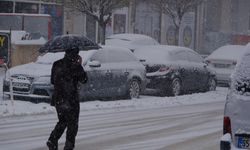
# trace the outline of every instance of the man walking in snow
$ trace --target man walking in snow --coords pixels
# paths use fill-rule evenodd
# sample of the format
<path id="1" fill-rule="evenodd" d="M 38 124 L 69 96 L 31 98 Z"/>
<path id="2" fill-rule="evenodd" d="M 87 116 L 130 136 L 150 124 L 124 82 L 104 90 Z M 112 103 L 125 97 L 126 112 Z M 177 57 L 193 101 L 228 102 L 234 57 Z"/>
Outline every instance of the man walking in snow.
<path id="1" fill-rule="evenodd" d="M 66 49 L 64 58 L 57 61 L 53 64 L 51 72 L 51 82 L 54 86 L 54 92 L 53 92 L 51 105 L 54 105 L 56 109 L 58 117 L 58 121 L 54 129 L 51 133 L 47 143 L 49 150 L 58 150 L 58 141 L 62 135 L 65 129 L 67 128 L 66 136 L 66 140 L 64 150 L 73 150 L 75 145 L 75 140 L 78 130 L 78 125 L 80 105 L 79 101 L 78 88 L 78 82 L 85 83 L 87 82 L 87 77 L 86 73 L 81 65 L 83 59 L 79 55 L 79 49 L 77 48 Z"/>

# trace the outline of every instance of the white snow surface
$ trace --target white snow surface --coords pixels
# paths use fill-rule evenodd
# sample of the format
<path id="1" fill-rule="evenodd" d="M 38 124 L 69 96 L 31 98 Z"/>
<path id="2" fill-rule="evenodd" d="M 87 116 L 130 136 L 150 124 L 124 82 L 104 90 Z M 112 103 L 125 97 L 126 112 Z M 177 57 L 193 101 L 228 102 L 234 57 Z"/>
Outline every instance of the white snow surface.
<path id="1" fill-rule="evenodd" d="M 80 121 L 81 126 L 77 137 L 77 149 L 85 149 L 92 148 L 92 144 L 84 139 L 89 139 L 98 147 L 98 142 L 103 138 L 109 140 L 123 138 L 138 134 L 149 133 L 155 131 L 169 132 L 166 136 L 158 137 L 155 133 L 156 138 L 151 138 L 136 136 L 138 140 L 122 144 L 118 140 L 117 146 L 112 147 L 113 150 L 128 150 L 132 149 L 137 150 L 155 150 L 171 144 L 184 142 L 189 139 L 197 139 L 201 136 L 212 135 L 217 134 L 222 129 L 222 114 L 206 121 L 206 117 L 199 118 L 200 110 L 206 110 L 206 108 L 211 108 L 211 103 L 224 102 L 226 98 L 227 88 L 218 87 L 216 91 L 171 97 L 162 97 L 143 95 L 138 99 L 109 101 L 97 101 L 81 102 L 81 113 L 83 122 Z M 1 125 L 0 136 L 1 142 L 0 150 L 33 150 L 41 147 L 41 150 L 45 149 L 45 142 L 56 121 L 56 113 L 55 108 L 46 103 L 40 103 L 36 104 L 29 102 L 16 100 L 12 101 L 8 99 L 4 99 L 1 92 L 0 97 L 0 119 L 2 123 Z M 167 115 L 175 114 L 176 119 L 172 118 L 172 122 L 165 123 L 164 118 L 155 118 L 157 120 L 143 123 L 145 121 L 143 117 L 154 118 L 154 116 L 158 116 L 160 112 L 165 112 L 161 115 Z M 199 143 L 198 143 L 193 146 L 187 143 L 188 148 L 183 148 L 186 150 L 197 150 Z M 135 111 L 140 114 L 128 117 L 125 110 L 130 111 Z M 205 138 L 207 144 L 203 145 L 205 149 L 212 141 L 219 141 L 219 138 L 216 140 L 207 139 Z M 182 123 L 190 124 L 190 120 L 194 124 L 187 128 L 181 126 Z M 179 125 L 180 129 L 172 133 L 171 128 Z M 97 150 L 111 150 L 110 146 L 109 147 L 95 148 Z M 190 108 L 186 108 L 174 110 L 174 109 L 179 106 L 190 106 Z M 65 140 L 64 135 L 59 142 L 61 148 Z M 127 120 L 132 119 L 132 125 L 126 126 Z M 192 118 L 183 117 L 181 114 L 186 115 L 186 110 Z M 205 104 L 205 106 L 197 108 L 196 104 Z M 0 76 L 2 79 L 4 71 L 1 69 Z M 0 90 L 2 90 L 2 80 L 0 80 Z M 159 120 L 164 123 L 157 124 Z M 178 116 L 182 120 L 178 122 Z M 97 112 L 97 117 L 92 117 L 96 114 Z M 204 120 L 204 124 L 199 124 Z M 109 127 L 109 122 L 113 125 Z M 136 120 L 141 117 L 143 119 Z M 139 124 L 135 123 L 139 120 Z M 136 122 L 133 122 L 134 118 Z"/>
<path id="2" fill-rule="evenodd" d="M 247 46 L 241 45 L 228 45 L 220 47 L 211 53 L 206 59 L 209 60 L 225 60 L 236 61 L 240 59 L 245 52 L 246 48 L 245 47 Z"/>
<path id="3" fill-rule="evenodd" d="M 147 108 L 152 108 L 161 106 L 163 107 L 170 106 L 168 107 L 174 106 L 192 104 L 196 104 L 209 102 L 216 101 L 224 101 L 227 93 L 228 88 L 222 88 L 218 87 L 216 91 L 212 91 L 205 93 L 198 93 L 187 95 L 180 96 L 176 97 L 159 97 L 143 95 L 138 99 L 128 100 L 107 101 L 107 102 L 97 100 L 88 102 L 81 103 L 81 110 L 105 109 L 124 107 Z M 35 104 L 30 102 L 15 100 L 13 102 L 9 99 L 4 97 L 2 92 L 0 96 L 0 117 L 10 116 L 17 115 L 27 115 L 38 114 L 55 113 L 55 109 L 48 104 L 44 103 Z M 0 90 L 2 91 L 2 87 L 4 75 L 4 69 L 0 69 Z M 39 71 L 34 71 L 34 73 L 37 72 L 39 73 Z M 23 69 L 17 69 L 20 71 Z"/>

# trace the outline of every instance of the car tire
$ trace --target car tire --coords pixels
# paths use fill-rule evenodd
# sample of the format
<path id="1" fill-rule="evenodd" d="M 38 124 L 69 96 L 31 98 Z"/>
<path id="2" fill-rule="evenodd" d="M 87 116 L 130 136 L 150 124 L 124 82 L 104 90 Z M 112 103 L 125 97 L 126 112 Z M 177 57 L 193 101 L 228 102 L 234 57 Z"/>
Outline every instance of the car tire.
<path id="1" fill-rule="evenodd" d="M 140 82 L 136 79 L 132 79 L 129 83 L 126 95 L 126 98 L 131 99 L 135 98 L 139 98 L 141 89 L 140 84 Z"/>
<path id="2" fill-rule="evenodd" d="M 170 89 L 170 96 L 177 96 L 181 94 L 181 89 L 182 91 L 181 87 L 182 89 L 181 84 L 181 82 L 179 78 L 174 78 L 172 81 L 172 83 Z"/>
<path id="3" fill-rule="evenodd" d="M 217 84 L 215 78 L 214 77 L 210 77 L 208 81 L 208 84 L 207 91 L 215 91 L 216 89 Z"/>

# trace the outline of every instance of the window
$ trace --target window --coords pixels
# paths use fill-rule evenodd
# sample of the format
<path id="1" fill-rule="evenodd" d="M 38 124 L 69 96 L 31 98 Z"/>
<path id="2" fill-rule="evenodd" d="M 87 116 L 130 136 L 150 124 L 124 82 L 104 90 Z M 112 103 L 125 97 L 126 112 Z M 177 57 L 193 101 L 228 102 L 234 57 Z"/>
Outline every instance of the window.
<path id="1" fill-rule="evenodd" d="M 101 63 L 109 63 L 122 62 L 137 61 L 137 58 L 135 57 L 131 54 L 131 55 L 125 51 L 113 50 L 100 50 L 98 51 L 94 54 L 90 60 L 91 61 L 99 61 Z"/>
<path id="2" fill-rule="evenodd" d="M 31 13 L 36 14 L 40 11 L 38 11 L 39 9 L 38 4 L 32 3 L 27 3 L 17 2 L 16 5 L 15 9 L 16 13 Z"/>
<path id="3" fill-rule="evenodd" d="M 249 18 L 249 23 L 248 21 L 249 25 L 248 30 L 250 30 L 250 15 Z"/>
<path id="4" fill-rule="evenodd" d="M 202 63 L 203 62 L 203 58 L 197 54 L 193 52 L 189 52 L 187 53 L 188 55 L 189 61 L 198 63 Z"/>
<path id="5" fill-rule="evenodd" d="M 180 51 L 176 53 L 173 55 L 173 60 L 180 61 L 187 61 L 188 60 L 186 52 L 182 51 Z"/>
<path id="6" fill-rule="evenodd" d="M 108 61 L 109 63 L 118 62 L 123 62 L 136 61 L 137 59 L 132 55 L 131 55 L 125 51 L 113 50 L 111 51 L 109 51 L 108 56 L 107 55 Z"/>
<path id="7" fill-rule="evenodd" d="M 92 61 L 99 61 L 101 63 L 106 63 L 107 61 L 106 55 L 107 57 L 107 55 L 105 51 L 101 50 L 98 51 L 94 54 L 93 55 L 91 59 L 89 60 Z"/>
<path id="8" fill-rule="evenodd" d="M 0 1 L 0 6 L 1 10 L 0 8 L 0 13 L 13 13 L 13 2 L 7 1 Z"/>

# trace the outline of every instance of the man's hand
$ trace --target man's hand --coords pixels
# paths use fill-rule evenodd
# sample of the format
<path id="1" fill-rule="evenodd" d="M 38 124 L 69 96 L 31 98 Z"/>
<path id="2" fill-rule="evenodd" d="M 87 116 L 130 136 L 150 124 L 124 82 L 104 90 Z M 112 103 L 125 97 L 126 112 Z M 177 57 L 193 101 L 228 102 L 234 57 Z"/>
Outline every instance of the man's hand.
<path id="1" fill-rule="evenodd" d="M 79 54 L 75 60 L 74 64 L 79 65 L 83 64 L 82 63 L 82 58 Z"/>
<path id="2" fill-rule="evenodd" d="M 82 63 L 82 57 L 79 55 L 78 54 L 77 63 L 81 65 Z"/>

